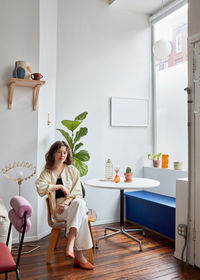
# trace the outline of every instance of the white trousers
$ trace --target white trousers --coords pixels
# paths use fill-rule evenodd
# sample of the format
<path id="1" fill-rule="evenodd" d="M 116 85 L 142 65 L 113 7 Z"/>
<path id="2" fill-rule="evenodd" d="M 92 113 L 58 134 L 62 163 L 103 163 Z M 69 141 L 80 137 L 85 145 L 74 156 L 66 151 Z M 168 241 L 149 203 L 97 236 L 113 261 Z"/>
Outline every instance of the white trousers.
<path id="1" fill-rule="evenodd" d="M 84 200 L 80 198 L 77 198 L 72 201 L 70 205 L 66 207 L 64 211 L 61 215 L 58 214 L 55 216 L 59 219 L 63 219 L 67 221 L 67 230 L 66 234 L 68 234 L 70 228 L 74 227 L 78 230 L 77 231 L 74 247 L 74 250 L 84 250 L 92 248 L 93 245 L 91 236 L 88 224 L 88 217 L 87 212 L 88 210 L 86 204 Z M 57 204 L 59 204 L 63 201 L 61 199 L 57 199 Z"/>

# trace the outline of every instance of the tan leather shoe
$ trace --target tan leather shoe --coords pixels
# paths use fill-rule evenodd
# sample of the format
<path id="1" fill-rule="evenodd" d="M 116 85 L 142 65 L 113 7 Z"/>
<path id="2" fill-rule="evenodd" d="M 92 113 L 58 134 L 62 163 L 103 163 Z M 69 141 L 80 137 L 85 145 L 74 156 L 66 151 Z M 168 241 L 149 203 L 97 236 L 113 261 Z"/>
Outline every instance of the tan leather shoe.
<path id="1" fill-rule="evenodd" d="M 74 260 L 74 264 L 84 269 L 89 270 L 93 270 L 94 269 L 94 265 L 93 265 L 89 262 L 88 261 L 85 263 L 83 263 L 79 261 L 75 258 Z"/>

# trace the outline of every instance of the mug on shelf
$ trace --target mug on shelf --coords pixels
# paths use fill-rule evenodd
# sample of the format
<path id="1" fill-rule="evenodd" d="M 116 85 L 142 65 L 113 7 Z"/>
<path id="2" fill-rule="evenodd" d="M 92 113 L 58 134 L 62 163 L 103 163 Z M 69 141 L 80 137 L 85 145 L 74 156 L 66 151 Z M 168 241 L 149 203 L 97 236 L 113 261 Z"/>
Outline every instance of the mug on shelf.
<path id="1" fill-rule="evenodd" d="M 31 79 L 34 80 L 39 80 L 43 78 L 43 75 L 39 73 L 32 73 L 31 75 Z"/>
<path id="2" fill-rule="evenodd" d="M 174 169 L 177 170 L 182 170 L 183 168 L 183 162 L 179 161 L 174 161 Z"/>

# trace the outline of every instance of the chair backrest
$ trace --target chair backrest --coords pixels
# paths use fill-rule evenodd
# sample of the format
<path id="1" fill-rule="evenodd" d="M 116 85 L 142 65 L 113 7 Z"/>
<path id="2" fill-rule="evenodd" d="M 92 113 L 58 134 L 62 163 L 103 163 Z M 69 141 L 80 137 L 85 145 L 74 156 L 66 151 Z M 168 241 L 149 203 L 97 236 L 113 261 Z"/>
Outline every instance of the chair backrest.
<path id="1" fill-rule="evenodd" d="M 49 194 L 47 199 L 46 197 L 47 213 L 48 225 L 53 228 L 55 227 L 58 228 L 65 228 L 66 226 L 66 222 L 65 220 L 61 220 L 53 218 L 54 216 L 54 211 L 51 197 Z"/>
<path id="2" fill-rule="evenodd" d="M 31 223 L 29 219 L 31 217 L 32 213 L 32 207 L 31 205 L 24 197 L 20 196 L 15 196 L 11 199 L 10 204 L 12 208 L 9 212 L 8 216 L 10 220 L 10 225 L 6 244 L 8 245 L 12 226 L 13 225 L 18 232 L 23 234 L 21 234 L 17 260 L 16 265 L 18 269 L 22 249 L 24 238 L 25 232 L 29 231 L 31 227 Z"/>

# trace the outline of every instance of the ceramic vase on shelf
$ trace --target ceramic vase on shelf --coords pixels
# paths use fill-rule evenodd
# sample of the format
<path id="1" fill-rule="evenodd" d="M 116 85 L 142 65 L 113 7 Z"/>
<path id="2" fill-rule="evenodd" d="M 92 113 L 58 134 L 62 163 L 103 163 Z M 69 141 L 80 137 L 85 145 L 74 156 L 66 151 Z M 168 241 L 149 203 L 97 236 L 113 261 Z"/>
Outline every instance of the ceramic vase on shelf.
<path id="1" fill-rule="evenodd" d="M 12 73 L 13 78 L 26 79 L 31 79 L 31 72 L 32 74 L 30 67 L 30 63 L 25 61 L 16 61 L 15 63 L 15 67 L 13 71 L 13 75 Z"/>

